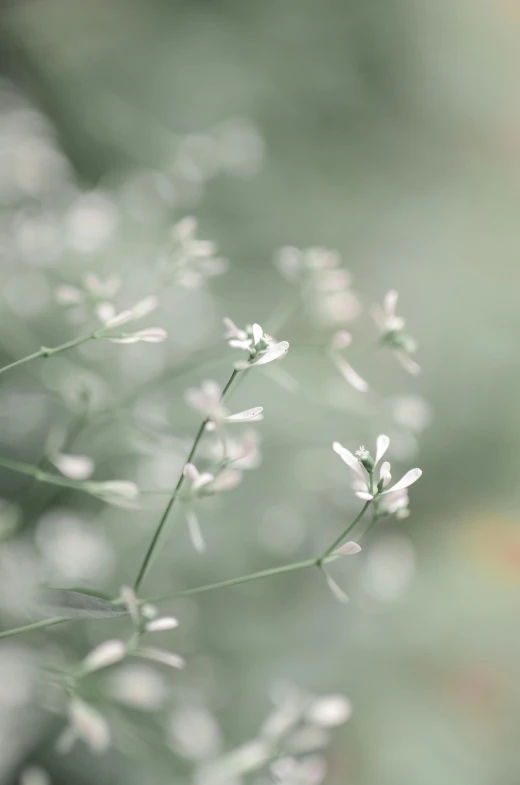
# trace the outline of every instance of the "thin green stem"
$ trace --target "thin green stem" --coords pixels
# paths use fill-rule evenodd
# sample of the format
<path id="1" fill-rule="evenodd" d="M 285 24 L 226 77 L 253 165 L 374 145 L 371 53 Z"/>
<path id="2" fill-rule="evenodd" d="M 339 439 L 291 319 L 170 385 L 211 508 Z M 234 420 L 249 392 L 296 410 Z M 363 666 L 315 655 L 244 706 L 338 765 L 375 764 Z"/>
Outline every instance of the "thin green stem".
<path id="1" fill-rule="evenodd" d="M 49 357 L 66 350 L 87 342 L 97 337 L 96 333 L 91 333 L 88 335 L 77 338 L 64 343 L 56 347 L 51 347 L 51 348 L 43 346 L 37 351 L 25 357 L 15 361 L 1 368 L 0 369 L 0 374 L 19 366 L 41 357 Z"/>
<path id="2" fill-rule="evenodd" d="M 60 624 L 71 620 L 59 617 L 52 617 L 52 618 L 39 621 L 15 628 L 0 632 L 0 638 L 11 637 L 20 634 Z"/>
<path id="3" fill-rule="evenodd" d="M 157 526 L 143 560 L 134 583 L 134 590 L 137 593 L 148 570 L 152 558 L 160 537 L 170 513 L 174 506 L 184 483 L 185 476 L 183 471 L 186 464 L 191 463 L 209 420 L 206 418 L 201 424 L 197 432 L 189 454 L 183 467 L 176 485 Z M 234 369 L 223 390 L 221 397 L 222 402 L 239 372 Z"/>
<path id="4" fill-rule="evenodd" d="M 320 568 L 327 559 L 341 544 L 345 538 L 361 519 L 371 503 L 372 503 L 372 500 L 368 500 L 355 518 L 336 540 L 332 543 L 316 561 L 316 565 Z"/>
<path id="5" fill-rule="evenodd" d="M 90 492 L 86 483 L 79 482 L 56 475 L 45 472 L 40 469 L 38 465 L 32 465 L 4 458 L 0 458 L 0 468 L 3 468 L 21 473 L 32 477 L 34 481 L 41 482 L 70 489 L 86 492 Z"/>

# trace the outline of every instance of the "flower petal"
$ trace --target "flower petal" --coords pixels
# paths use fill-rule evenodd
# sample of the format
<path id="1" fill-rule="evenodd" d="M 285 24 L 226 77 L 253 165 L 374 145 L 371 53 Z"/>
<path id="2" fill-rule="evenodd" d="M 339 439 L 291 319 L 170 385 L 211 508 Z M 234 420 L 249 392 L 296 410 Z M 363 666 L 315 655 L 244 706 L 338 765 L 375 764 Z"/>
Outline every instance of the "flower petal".
<path id="1" fill-rule="evenodd" d="M 193 510 L 187 508 L 186 513 L 186 517 L 191 541 L 196 552 L 200 554 L 204 553 L 206 549 L 206 545 L 200 526 L 198 519 Z"/>
<path id="2" fill-rule="evenodd" d="M 336 554 L 347 555 L 351 555 L 359 553 L 361 551 L 361 547 L 357 543 L 353 541 L 349 541 L 343 545 L 335 551 Z"/>
<path id="3" fill-rule="evenodd" d="M 383 434 L 378 436 L 376 444 L 376 455 L 375 464 L 377 465 L 381 459 L 387 451 L 390 444 L 390 438 L 386 435 Z"/>
<path id="4" fill-rule="evenodd" d="M 387 319 L 393 319 L 395 315 L 399 293 L 395 290 L 391 290 L 387 292 L 384 298 L 384 309 Z"/>
<path id="5" fill-rule="evenodd" d="M 407 354 L 403 351 L 397 350 L 394 353 L 398 360 L 406 371 L 412 375 L 418 375 L 420 372 L 420 366 Z"/>
<path id="6" fill-rule="evenodd" d="M 374 496 L 374 495 L 369 493 L 369 492 L 360 491 L 356 491 L 355 495 L 358 498 L 365 501 L 369 501 L 373 500 Z"/>
<path id="7" fill-rule="evenodd" d="M 369 388 L 368 384 L 352 367 L 347 361 L 342 358 L 338 357 L 335 361 L 336 366 L 347 382 L 355 389 L 361 392 L 366 392 Z"/>
<path id="8" fill-rule="evenodd" d="M 224 418 L 226 422 L 246 422 L 256 420 L 263 420 L 263 407 L 255 407 L 250 409 L 228 416 Z"/>
<path id="9" fill-rule="evenodd" d="M 380 480 L 383 480 L 383 487 L 386 487 L 390 483 L 391 479 L 391 464 L 387 461 L 382 464 L 380 471 Z"/>
<path id="10" fill-rule="evenodd" d="M 148 632 L 167 631 L 174 629 L 178 627 L 179 621 L 173 617 L 161 617 L 151 621 L 146 624 L 146 629 Z"/>
<path id="11" fill-rule="evenodd" d="M 422 475 L 422 470 L 418 468 L 414 468 L 406 473 L 396 484 L 389 488 L 384 491 L 382 495 L 385 494 L 401 490 L 408 487 L 417 481 Z"/>
<path id="12" fill-rule="evenodd" d="M 331 591 L 336 598 L 341 602 L 345 604 L 349 602 L 349 598 L 346 594 L 333 579 L 328 573 L 324 571 L 325 577 L 328 585 Z"/>
<path id="13" fill-rule="evenodd" d="M 89 456 L 66 454 L 61 453 L 55 456 L 52 462 L 63 475 L 71 479 L 80 481 L 87 479 L 92 475 L 94 468 L 94 462 Z"/>
<path id="14" fill-rule="evenodd" d="M 199 478 L 199 474 L 198 470 L 193 463 L 187 463 L 184 467 L 183 471 L 183 475 L 192 482 L 196 482 Z"/>
<path id="15" fill-rule="evenodd" d="M 91 672 L 97 670 L 107 667 L 123 659 L 126 653 L 126 645 L 120 640 L 115 639 L 105 641 L 89 653 L 83 661 L 83 668 L 87 671 Z"/>
<path id="16" fill-rule="evenodd" d="M 167 339 L 168 335 L 166 330 L 162 328 L 158 327 L 152 327 L 141 330 L 135 333 L 133 337 L 136 337 L 138 341 L 141 341 L 153 343 L 159 343 L 164 341 Z"/>
<path id="17" fill-rule="evenodd" d="M 116 315 L 111 318 L 105 323 L 105 327 L 110 328 L 119 326 L 124 324 L 132 320 L 133 316 L 133 312 L 130 310 L 125 310 Z"/>
<path id="18" fill-rule="evenodd" d="M 262 328 L 259 324 L 255 323 L 252 326 L 253 340 L 255 345 L 257 345 L 262 339 L 264 334 Z"/>
<path id="19" fill-rule="evenodd" d="M 141 300 L 131 309 L 132 317 L 135 320 L 143 318 L 150 313 L 156 308 L 158 304 L 158 300 L 155 295 L 151 295 Z"/>
<path id="20" fill-rule="evenodd" d="M 267 350 L 265 354 L 261 355 L 258 359 L 254 361 L 254 365 L 262 365 L 268 363 L 281 357 L 285 355 L 289 348 L 289 343 L 285 340 L 273 345 Z"/>
<path id="21" fill-rule="evenodd" d="M 364 480 L 365 478 L 362 468 L 357 459 L 349 450 L 344 447 L 338 442 L 334 442 L 332 446 L 334 450 L 346 464 Z"/>

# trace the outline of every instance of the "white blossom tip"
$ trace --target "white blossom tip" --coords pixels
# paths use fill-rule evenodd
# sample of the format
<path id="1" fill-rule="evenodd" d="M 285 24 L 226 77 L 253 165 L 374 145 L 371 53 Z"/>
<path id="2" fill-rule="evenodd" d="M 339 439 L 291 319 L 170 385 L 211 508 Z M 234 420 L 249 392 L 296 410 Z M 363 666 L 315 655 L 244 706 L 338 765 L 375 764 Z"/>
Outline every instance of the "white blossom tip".
<path id="1" fill-rule="evenodd" d="M 361 547 L 355 542 L 349 541 L 336 550 L 335 553 L 341 555 L 353 555 L 358 553 L 361 551 Z"/>

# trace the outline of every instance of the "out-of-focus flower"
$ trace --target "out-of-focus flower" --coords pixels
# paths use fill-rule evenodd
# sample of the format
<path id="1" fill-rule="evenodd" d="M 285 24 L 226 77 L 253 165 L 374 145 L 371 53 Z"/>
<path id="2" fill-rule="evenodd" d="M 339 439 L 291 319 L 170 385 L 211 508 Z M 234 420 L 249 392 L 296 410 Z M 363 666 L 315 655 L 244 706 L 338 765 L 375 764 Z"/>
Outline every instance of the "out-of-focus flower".
<path id="1" fill-rule="evenodd" d="M 111 698 L 130 707 L 144 711 L 155 711 L 161 708 L 167 696 L 167 689 L 162 677 L 154 669 L 143 664 L 127 664 L 110 673 L 107 679 L 107 689 Z"/>
<path id="2" fill-rule="evenodd" d="M 85 672 L 91 672 L 105 668 L 123 659 L 126 653 L 126 647 L 122 640 L 114 639 L 105 641 L 90 652 L 83 661 L 82 668 Z"/>
<path id="3" fill-rule="evenodd" d="M 362 446 L 353 454 L 338 442 L 334 442 L 333 449 L 356 474 L 356 497 L 366 501 L 371 501 L 387 494 L 394 494 L 407 488 L 421 477 L 422 471 L 417 468 L 410 470 L 392 487 L 388 487 L 391 480 L 390 463 L 384 462 L 381 466 L 378 483 L 374 485 L 374 471 L 388 449 L 391 440 L 385 435 L 380 435 L 377 439 L 376 456 L 374 460 L 369 452 Z"/>
<path id="4" fill-rule="evenodd" d="M 355 319 L 361 311 L 358 295 L 351 289 L 351 278 L 349 273 L 342 265 L 341 255 L 336 251 L 317 247 L 302 250 L 289 246 L 280 249 L 275 259 L 275 265 L 281 274 L 291 283 L 298 283 L 302 289 L 302 293 L 310 308 L 319 322 L 332 325 L 340 325 Z"/>
<path id="5" fill-rule="evenodd" d="M 192 216 L 186 216 L 171 229 L 169 246 L 159 259 L 159 268 L 165 280 L 176 282 L 185 287 L 191 289 L 200 287 L 206 278 L 222 275 L 228 268 L 228 261 L 216 255 L 216 247 L 213 242 L 199 239 L 197 235 L 197 220 Z"/>
<path id="6" fill-rule="evenodd" d="M 419 396 L 413 395 L 395 397 L 391 402 L 393 415 L 397 423 L 415 433 L 419 433 L 426 429 L 430 424 L 432 417 L 432 413 L 430 405 L 424 399 Z"/>
<path id="7" fill-rule="evenodd" d="M 116 314 L 116 310 L 112 300 L 119 290 L 121 285 L 121 279 L 119 275 L 115 274 L 110 275 L 104 280 L 91 271 L 82 276 L 82 288 L 67 284 L 61 284 L 55 291 L 55 299 L 61 305 L 68 307 L 81 307 L 85 310 L 90 307 L 102 322 L 106 322 Z"/>
<path id="8" fill-rule="evenodd" d="M 85 742 L 91 751 L 96 754 L 101 754 L 107 751 L 111 742 L 111 733 L 107 722 L 100 713 L 84 700 L 74 695 L 69 704 L 69 724 L 59 738 L 56 745 L 58 751 L 64 754 L 70 751 L 76 740 L 80 739 Z"/>
<path id="9" fill-rule="evenodd" d="M 306 713 L 306 719 L 313 724 L 326 728 L 338 726 L 346 722 L 350 717 L 352 713 L 352 704 L 345 696 L 337 694 L 322 696 L 314 701 L 308 709 Z"/>
<path id="10" fill-rule="evenodd" d="M 282 357 L 287 353 L 290 344 L 286 341 L 278 341 L 264 332 L 260 325 L 256 323 L 248 326 L 244 329 L 238 328 L 231 319 L 225 317 L 224 322 L 226 329 L 224 336 L 228 341 L 229 346 L 247 351 L 249 356 L 247 360 L 236 363 L 234 367 L 238 370 L 244 370 L 254 365 L 263 365 Z"/>
<path id="11" fill-rule="evenodd" d="M 381 332 L 380 343 L 391 348 L 401 365 L 411 374 L 415 375 L 420 372 L 420 367 L 411 356 L 417 350 L 416 341 L 405 332 L 405 322 L 403 318 L 396 315 L 396 309 L 398 297 L 398 291 L 390 290 L 385 296 L 382 308 L 375 305 L 372 309 L 372 315 Z"/>
<path id="12" fill-rule="evenodd" d="M 167 727 L 169 743 L 173 750 L 187 759 L 199 761 L 213 757 L 220 752 L 223 744 L 222 733 L 213 715 L 205 707 L 189 706 L 175 712 L 171 717 Z"/>
<path id="13" fill-rule="evenodd" d="M 263 407 L 256 407 L 230 415 L 228 411 L 222 404 L 222 389 L 217 382 L 211 380 L 207 380 L 202 383 L 201 388 L 191 388 L 186 391 L 185 395 L 185 399 L 189 406 L 197 411 L 201 412 L 208 419 L 207 428 L 213 430 L 225 423 L 241 423 L 253 421 L 258 421 L 263 419 Z"/>
<path id="14" fill-rule="evenodd" d="M 145 342 L 156 343 L 163 342 L 167 337 L 167 332 L 163 328 L 157 327 L 151 327 L 132 333 L 116 333 L 109 332 L 130 322 L 144 318 L 157 307 L 157 299 L 154 295 L 150 295 L 139 302 L 130 309 L 118 313 L 112 316 L 104 322 L 104 327 L 96 332 L 96 337 L 102 339 L 115 343 L 126 344 L 136 343 L 141 341 Z"/>
<path id="15" fill-rule="evenodd" d="M 344 330 L 338 332 L 333 336 L 328 349 L 328 353 L 332 361 L 341 374 L 350 385 L 355 389 L 361 392 L 366 392 L 369 388 L 368 384 L 354 369 L 339 352 L 344 349 L 348 348 L 351 344 L 352 340 L 351 334 Z"/>

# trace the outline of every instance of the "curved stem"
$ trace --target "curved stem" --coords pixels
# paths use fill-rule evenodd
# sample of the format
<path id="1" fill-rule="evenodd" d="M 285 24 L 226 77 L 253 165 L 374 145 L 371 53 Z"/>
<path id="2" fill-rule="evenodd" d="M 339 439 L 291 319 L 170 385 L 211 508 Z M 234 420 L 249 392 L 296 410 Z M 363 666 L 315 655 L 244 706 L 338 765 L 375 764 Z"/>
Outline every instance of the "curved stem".
<path id="1" fill-rule="evenodd" d="M 319 568 L 331 554 L 340 546 L 344 539 L 362 518 L 372 501 L 373 500 L 368 500 L 355 518 L 336 540 L 332 543 L 316 561 L 316 564 Z"/>
<path id="2" fill-rule="evenodd" d="M 95 338 L 96 337 L 95 333 L 91 333 L 88 335 L 77 338 L 64 343 L 56 347 L 51 348 L 42 346 L 39 350 L 25 357 L 15 361 L 1 368 L 0 369 L 0 374 L 19 366 L 41 357 L 48 357 L 79 345 Z"/>
<path id="3" fill-rule="evenodd" d="M 196 435 L 189 454 L 184 465 L 176 485 L 157 526 L 145 555 L 134 583 L 134 590 L 137 593 L 146 574 L 161 534 L 171 511 L 175 504 L 184 482 L 184 466 L 192 461 L 207 424 L 208 420 L 206 418 L 201 424 Z M 232 373 L 222 392 L 221 399 L 222 402 L 239 372 L 235 369 Z"/>

